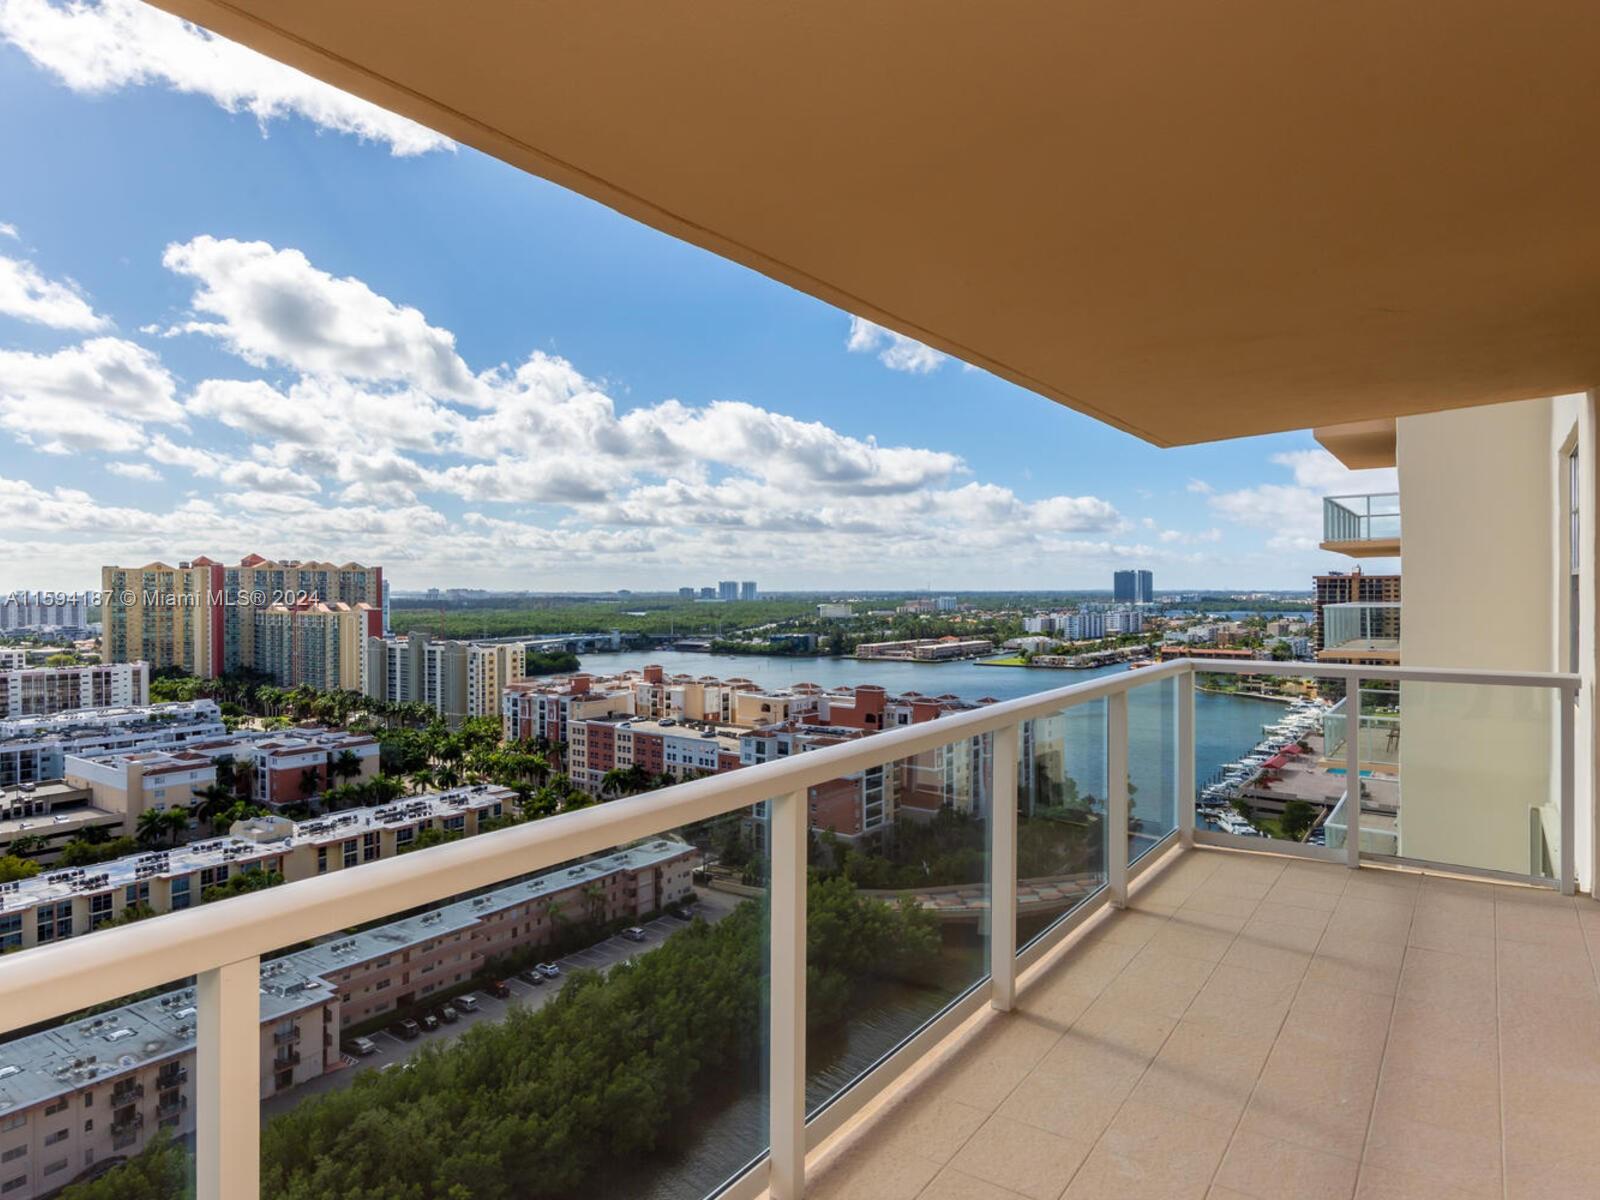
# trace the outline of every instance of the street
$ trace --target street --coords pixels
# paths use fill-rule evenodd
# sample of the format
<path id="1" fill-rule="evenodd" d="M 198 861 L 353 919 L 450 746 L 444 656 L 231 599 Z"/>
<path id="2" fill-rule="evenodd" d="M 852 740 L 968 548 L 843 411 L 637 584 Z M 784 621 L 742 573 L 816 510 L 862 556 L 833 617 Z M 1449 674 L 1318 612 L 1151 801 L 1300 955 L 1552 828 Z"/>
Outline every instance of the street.
<path id="1" fill-rule="evenodd" d="M 480 988 L 473 991 L 480 1007 L 474 1014 L 460 1010 L 460 1019 L 408 1042 L 384 1029 L 368 1035 L 379 1049 L 362 1059 L 343 1054 L 340 1067 L 261 1102 L 262 1122 L 289 1110 L 309 1096 L 346 1086 L 362 1072 L 396 1068 L 424 1045 L 448 1042 L 479 1022 L 499 1020 L 512 1004 L 536 1010 L 561 991 L 567 972 L 583 969 L 605 972 L 618 963 L 654 949 L 673 933 L 687 927 L 687 923 L 671 917 L 660 917 L 644 925 L 647 940 L 637 943 L 617 935 L 555 961 L 563 970 L 563 977 L 536 986 L 514 976 L 506 979 L 512 995 L 507 1000 L 496 999 Z M 729 914 L 743 898 L 716 891 L 696 888 L 696 915 L 713 924 Z"/>

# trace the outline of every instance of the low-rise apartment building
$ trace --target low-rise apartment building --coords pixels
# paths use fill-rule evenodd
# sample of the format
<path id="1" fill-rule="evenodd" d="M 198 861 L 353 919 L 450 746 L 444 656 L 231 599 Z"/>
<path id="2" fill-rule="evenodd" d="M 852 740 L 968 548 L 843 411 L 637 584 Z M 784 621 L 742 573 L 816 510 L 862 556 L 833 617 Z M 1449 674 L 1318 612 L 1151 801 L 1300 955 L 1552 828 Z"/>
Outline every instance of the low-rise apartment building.
<path id="1" fill-rule="evenodd" d="M 143 661 L 58 667 L 36 667 L 16 666 L 0 671 L 0 717 L 11 718 L 42 716 L 60 712 L 147 704 L 149 699 L 149 665 Z"/>
<path id="2" fill-rule="evenodd" d="M 201 902 L 205 888 L 224 884 L 242 871 L 274 871 L 291 882 L 399 855 L 427 829 L 473 837 L 515 801 L 511 790 L 482 784 L 450 791 L 408 798 L 389 805 L 359 808 L 301 822 L 270 816 L 235 823 L 229 834 L 204 841 L 123 857 L 89 867 L 58 870 L 0 886 L 0 952 L 41 944 L 97 929 L 139 905 L 160 913 L 185 909 Z"/>
<path id="3" fill-rule="evenodd" d="M 175 747 L 196 740 L 227 737 L 227 731 L 215 701 L 204 700 L 59 713 L 48 716 L 0 720 L 0 789 L 62 778 L 67 757 Z"/>
<path id="4" fill-rule="evenodd" d="M 340 1032 L 466 982 L 496 959 L 548 943 L 559 927 L 580 919 L 607 922 L 645 917 L 691 894 L 691 872 L 698 853 L 683 842 L 660 838 L 261 963 L 260 972 L 260 1093 L 263 1099 L 291 1090 L 341 1065 Z M 8 1042 L 0 1050 L 0 1188 L 9 1200 L 29 1200 L 50 1193 L 109 1159 L 132 1157 L 161 1130 L 181 1139 L 194 1133 L 196 1117 L 193 1080 L 197 1011 L 193 989 L 178 989 Z"/>
<path id="5" fill-rule="evenodd" d="M 950 636 L 934 639 L 917 639 L 857 644 L 856 658 L 916 661 L 945 661 L 976 657 L 993 653 L 995 645 L 987 639 L 963 639 Z"/>
<path id="6" fill-rule="evenodd" d="M 217 781 L 217 764 L 227 758 L 248 778 L 251 800 L 272 810 L 308 800 L 343 782 L 355 783 L 375 777 L 379 770 L 379 744 L 374 736 L 315 726 L 305 726 L 283 731 L 248 731 L 214 738 L 190 740 L 172 748 L 66 755 L 61 775 L 71 783 L 92 789 L 96 806 L 124 815 L 125 832 L 132 832 L 142 811 L 191 806 L 199 793 Z"/>

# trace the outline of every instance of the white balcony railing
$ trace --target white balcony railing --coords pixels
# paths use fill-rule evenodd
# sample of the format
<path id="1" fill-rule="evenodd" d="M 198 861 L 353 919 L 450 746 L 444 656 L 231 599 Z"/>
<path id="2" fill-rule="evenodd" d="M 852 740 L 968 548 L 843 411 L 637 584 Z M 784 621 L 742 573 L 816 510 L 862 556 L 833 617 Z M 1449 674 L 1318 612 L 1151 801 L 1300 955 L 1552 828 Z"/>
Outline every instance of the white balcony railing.
<path id="1" fill-rule="evenodd" d="M 1554 696 L 1559 732 L 1551 771 L 1559 820 L 1559 868 L 1553 881 L 1567 895 L 1574 889 L 1574 704 L 1577 676 L 1186 659 L 1106 677 L 606 804 L 543 819 L 493 833 L 10 955 L 0 969 L 0 1032 L 17 1030 L 188 976 L 196 977 L 196 1159 L 198 1200 L 257 1200 L 260 1193 L 260 973 L 262 955 L 675 829 L 769 801 L 770 898 L 769 1151 L 722 1194 L 747 1197 L 768 1186 L 776 1200 L 796 1200 L 803 1194 L 806 1153 L 978 1007 L 1012 1008 L 1018 974 L 1099 909 L 1125 904 L 1130 880 L 1165 855 L 1130 856 L 1129 692 L 1163 682 L 1176 686 L 1176 715 L 1168 733 L 1175 753 L 1177 812 L 1153 850 L 1187 849 L 1197 843 L 1361 865 L 1360 805 L 1343 806 L 1344 849 L 1247 838 L 1195 828 L 1195 680 L 1198 673 L 1337 678 L 1355 695 L 1362 679 L 1539 691 Z M 988 829 L 992 905 L 987 975 L 857 1084 L 807 1121 L 806 1035 L 808 788 L 976 737 L 990 738 L 992 806 Z M 1104 703 L 1106 860 L 1104 881 L 1053 927 L 1018 953 L 1018 765 L 1023 724 Z M 1359 779 L 1359 738 L 1347 739 L 1347 779 Z"/>
<path id="2" fill-rule="evenodd" d="M 1324 529 L 1323 542 L 1328 543 L 1397 542 L 1402 534 L 1398 492 L 1324 497 L 1323 505 Z"/>

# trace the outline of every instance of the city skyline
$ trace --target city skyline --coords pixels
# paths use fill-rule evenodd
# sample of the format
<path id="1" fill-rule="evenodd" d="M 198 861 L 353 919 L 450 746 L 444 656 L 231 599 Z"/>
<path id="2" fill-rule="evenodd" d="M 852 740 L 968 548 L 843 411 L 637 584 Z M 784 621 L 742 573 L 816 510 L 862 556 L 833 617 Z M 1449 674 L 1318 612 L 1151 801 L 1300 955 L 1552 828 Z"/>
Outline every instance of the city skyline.
<path id="1" fill-rule="evenodd" d="M 1350 473 L 1302 432 L 1178 450 L 1160 450 L 606 210 L 135 4 L 70 8 L 13 0 L 0 8 L 0 98 L 35 118 L 0 130 L 0 151 L 17 170 L 0 219 L 0 492 L 13 519 L 3 544 L 16 588 L 84 588 L 101 564 L 309 547 L 334 560 L 385 561 L 398 588 L 444 584 L 557 591 L 676 589 L 684 578 L 758 577 L 767 589 L 1096 586 L 1118 565 L 1152 566 L 1172 588 L 1292 587 L 1328 563 L 1315 551 L 1322 494 L 1388 488 L 1393 472 Z"/>

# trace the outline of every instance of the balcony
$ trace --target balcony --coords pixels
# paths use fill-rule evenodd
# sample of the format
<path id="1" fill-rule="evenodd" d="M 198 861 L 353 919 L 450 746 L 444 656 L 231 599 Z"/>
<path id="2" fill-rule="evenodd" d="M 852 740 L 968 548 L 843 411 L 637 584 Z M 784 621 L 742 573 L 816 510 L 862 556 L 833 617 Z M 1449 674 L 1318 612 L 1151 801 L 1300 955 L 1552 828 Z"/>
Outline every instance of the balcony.
<path id="1" fill-rule="evenodd" d="M 196 977 L 197 1200 L 257 1196 L 263 1154 L 283 1146 L 260 1136 L 263 996 L 305 995 L 297 979 L 262 958 L 470 893 L 485 904 L 506 880 L 531 889 L 616 861 L 619 847 L 658 847 L 663 833 L 765 808 L 760 899 L 752 1055 L 758 1092 L 752 1147 L 720 1194 L 734 1199 L 865 1196 L 1227 1197 L 1591 1195 L 1600 1183 L 1600 1147 L 1588 1133 L 1600 1084 L 1600 993 L 1588 948 L 1600 935 L 1599 909 L 1576 898 L 1575 675 L 1178 659 L 696 781 L 9 957 L 0 992 L 8 1027 L 24 1028 L 192 973 Z M 878 768 L 887 777 L 951 748 L 946 803 L 915 818 L 978 832 L 961 881 L 920 883 L 922 865 L 859 886 L 937 927 L 931 946 L 963 945 L 958 972 L 942 968 L 931 1002 L 848 1072 L 817 1070 L 812 1052 L 863 1031 L 847 1005 L 838 1029 L 811 1020 L 831 999 L 807 983 L 817 965 L 813 904 L 828 887 L 810 868 L 809 789 Z M 1196 701 L 1197 675 L 1247 675 L 1253 695 L 1282 684 L 1284 745 L 1317 740 L 1304 726 L 1324 715 L 1307 670 L 1359 697 L 1405 692 L 1406 842 L 1371 848 L 1366 805 L 1343 807 L 1340 845 L 1235 835 L 1197 819 L 1197 754 L 1220 735 Z M 448 1050 L 415 1058 L 416 1072 L 372 1073 L 359 1095 L 408 1097 L 446 1079 Z M 1478 768 L 1457 751 L 1493 741 L 1514 715 L 1518 739 L 1495 741 L 1501 768 L 1472 794 Z M 1363 729 L 1343 739 L 1346 780 L 1362 780 Z M 651 947 L 610 974 L 650 982 Z M 1452 841 L 1463 812 L 1489 845 Z M 603 1198 L 641 1193 L 612 1181 L 579 1192 Z M 441 1155 L 472 1131 L 439 1130 Z M 1327 752 L 1296 751 L 1322 768 Z M 1363 699 L 1360 719 L 1385 715 Z"/>
<path id="2" fill-rule="evenodd" d="M 1321 610 L 1323 647 L 1318 653 L 1318 660 L 1324 662 L 1386 665 L 1399 663 L 1401 639 L 1401 604 L 1386 602 L 1325 604 Z"/>
<path id="3" fill-rule="evenodd" d="M 1325 497 L 1323 501 L 1324 531 L 1320 549 L 1357 558 L 1388 558 L 1401 556 L 1401 524 L 1398 493 L 1379 493 Z"/>

